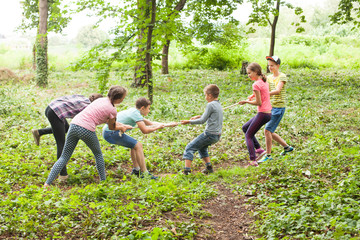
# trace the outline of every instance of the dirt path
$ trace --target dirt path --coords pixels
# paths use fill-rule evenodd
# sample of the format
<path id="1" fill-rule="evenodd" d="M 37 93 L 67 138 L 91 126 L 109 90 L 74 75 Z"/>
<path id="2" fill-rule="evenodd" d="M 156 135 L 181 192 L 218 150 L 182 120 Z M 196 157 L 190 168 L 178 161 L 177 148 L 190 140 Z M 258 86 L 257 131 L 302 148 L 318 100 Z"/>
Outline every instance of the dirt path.
<path id="1" fill-rule="evenodd" d="M 198 234 L 194 239 L 199 240 L 251 240 L 256 238 L 249 233 L 249 227 L 254 220 L 252 216 L 248 214 L 253 211 L 254 207 L 246 203 L 247 197 L 233 194 L 231 190 L 217 183 L 215 187 L 218 191 L 218 196 L 209 200 L 208 202 L 204 202 L 204 209 L 212 215 L 211 217 L 206 217 L 202 220 L 205 225 L 199 229 Z"/>

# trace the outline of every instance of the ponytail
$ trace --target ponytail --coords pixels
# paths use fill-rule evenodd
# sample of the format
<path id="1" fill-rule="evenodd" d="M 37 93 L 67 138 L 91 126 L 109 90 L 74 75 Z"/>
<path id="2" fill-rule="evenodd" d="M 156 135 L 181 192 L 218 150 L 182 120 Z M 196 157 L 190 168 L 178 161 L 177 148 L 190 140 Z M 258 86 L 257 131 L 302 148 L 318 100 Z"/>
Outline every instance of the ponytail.
<path id="1" fill-rule="evenodd" d="M 89 98 L 90 102 L 92 102 L 99 98 L 102 98 L 103 96 L 103 95 L 96 93 L 94 93 L 90 95 Z"/>
<path id="2" fill-rule="evenodd" d="M 267 80 L 267 78 L 265 74 L 262 74 L 261 77 L 264 82 L 268 81 Z"/>

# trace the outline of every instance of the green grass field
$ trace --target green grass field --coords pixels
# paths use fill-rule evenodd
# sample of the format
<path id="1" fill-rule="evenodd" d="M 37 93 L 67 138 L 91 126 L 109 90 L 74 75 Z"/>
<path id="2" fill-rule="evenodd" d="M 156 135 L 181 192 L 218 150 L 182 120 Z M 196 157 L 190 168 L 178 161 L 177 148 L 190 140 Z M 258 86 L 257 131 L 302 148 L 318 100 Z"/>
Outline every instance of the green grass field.
<path id="1" fill-rule="evenodd" d="M 143 143 L 148 167 L 155 175 L 166 176 L 157 181 L 130 177 L 131 159 L 127 149 L 109 144 L 101 138 L 101 126 L 97 130 L 106 164 L 107 180 L 100 183 L 91 151 L 81 141 L 68 164 L 69 180 L 65 183 L 56 182 L 49 192 L 41 188 L 56 158 L 56 146 L 52 136 L 42 136 L 40 146 L 35 146 L 30 129 L 48 126 L 44 111 L 48 103 L 56 97 L 69 94 L 89 94 L 97 91 L 97 84 L 93 79 L 94 72 L 53 71 L 49 77 L 50 83 L 47 89 L 38 88 L 31 82 L 27 84 L 3 83 L 0 88 L 0 153 L 0 191 L 2 198 L 0 205 L 0 238 L 29 239 L 75 238 L 90 239 L 194 239 L 201 232 L 199 222 L 208 215 L 206 203 L 219 194 L 214 185 L 222 183 L 241 197 L 251 192 L 248 204 L 255 207 L 254 218 L 251 235 L 264 239 L 359 239 L 360 219 L 359 196 L 360 178 L 360 127 L 359 72 L 351 70 L 333 70 L 285 69 L 289 77 L 287 111 L 277 132 L 295 148 L 295 152 L 280 158 L 281 147 L 275 144 L 273 150 L 273 161 L 264 163 L 258 168 L 243 168 L 248 159 L 244 136 L 240 127 L 256 113 L 256 108 L 246 105 L 225 110 L 222 140 L 212 147 L 210 152 L 216 173 L 206 177 L 199 172 L 204 165 L 199 158 L 194 161 L 195 174 L 188 177 L 180 175 L 183 165 L 181 157 L 187 143 L 204 130 L 205 126 L 181 126 L 165 129 L 143 136 L 136 128 L 130 134 Z M 207 84 L 216 83 L 221 89 L 220 101 L 224 107 L 247 97 L 251 92 L 251 81 L 235 71 L 192 70 L 190 71 L 172 70 L 169 76 L 155 75 L 155 93 L 150 120 L 166 122 L 183 120 L 202 113 L 206 105 L 202 90 Z M 138 97 L 146 96 L 146 89 L 131 89 L 132 72 L 113 72 L 109 83 L 125 86 L 130 92 L 118 110 L 132 107 Z M 256 136 L 264 146 L 262 129 Z M 164 213 L 180 217 L 173 219 L 164 219 Z"/>

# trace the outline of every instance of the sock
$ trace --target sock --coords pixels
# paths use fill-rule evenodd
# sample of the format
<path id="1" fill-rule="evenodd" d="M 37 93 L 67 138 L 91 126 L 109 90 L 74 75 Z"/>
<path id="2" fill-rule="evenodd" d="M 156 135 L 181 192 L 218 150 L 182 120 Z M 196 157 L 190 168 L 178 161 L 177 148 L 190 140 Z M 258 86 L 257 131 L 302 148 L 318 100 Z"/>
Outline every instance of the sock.
<path id="1" fill-rule="evenodd" d="M 184 171 L 186 171 L 191 172 L 191 168 L 189 167 L 184 167 Z"/>
<path id="2" fill-rule="evenodd" d="M 271 157 L 271 154 L 267 154 L 267 157 Z"/>
<path id="3" fill-rule="evenodd" d="M 207 166 L 205 167 L 209 167 L 212 166 L 211 162 L 209 162 L 205 164 Z"/>
<path id="4" fill-rule="evenodd" d="M 140 167 L 134 167 L 133 169 L 137 171 L 141 170 L 140 169 Z"/>
<path id="5" fill-rule="evenodd" d="M 284 146 L 284 150 L 287 150 L 291 147 L 289 145 L 285 147 Z"/>

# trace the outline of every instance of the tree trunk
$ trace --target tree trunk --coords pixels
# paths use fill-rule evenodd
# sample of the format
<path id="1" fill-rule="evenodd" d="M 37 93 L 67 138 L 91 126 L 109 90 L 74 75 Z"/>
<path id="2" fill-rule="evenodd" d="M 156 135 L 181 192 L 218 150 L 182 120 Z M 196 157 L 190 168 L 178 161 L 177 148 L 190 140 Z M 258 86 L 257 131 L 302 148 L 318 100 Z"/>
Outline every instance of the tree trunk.
<path id="1" fill-rule="evenodd" d="M 33 70 L 36 70 L 36 41 L 33 46 L 32 52 L 33 56 L 33 67 L 32 65 Z"/>
<path id="2" fill-rule="evenodd" d="M 144 87 L 146 82 L 146 74 L 144 66 L 145 59 L 144 54 L 145 49 L 142 47 L 138 47 L 137 52 L 138 59 L 136 61 L 135 69 L 133 80 L 134 78 L 134 81 L 131 86 L 134 87 Z M 138 37 L 138 41 L 141 42 L 144 34 L 144 29 L 142 29 L 140 30 L 140 34 Z"/>
<path id="3" fill-rule="evenodd" d="M 139 46 L 137 50 L 137 54 L 136 64 L 134 69 L 134 73 L 133 82 L 131 85 L 133 87 L 144 87 L 146 83 L 146 74 L 144 65 L 145 61 L 145 58 L 144 53 L 145 49 L 143 46 Z M 138 18 L 143 20 L 145 22 L 149 14 L 147 9 L 144 14 L 144 9 L 142 6 L 142 0 L 137 0 L 137 3 L 138 9 L 141 14 L 139 14 Z M 145 32 L 144 26 L 140 26 L 138 38 L 138 42 L 142 42 Z"/>
<path id="4" fill-rule="evenodd" d="M 170 43 L 169 37 L 168 35 L 164 35 L 167 40 L 164 46 L 163 45 L 162 58 L 162 66 L 161 73 L 164 74 L 169 74 L 168 65 L 168 58 Z M 175 7 L 174 10 L 176 11 L 174 11 L 169 14 L 169 19 L 171 15 L 177 12 L 179 12 L 183 9 L 185 5 L 187 0 L 179 0 L 179 1 Z"/>
<path id="5" fill-rule="evenodd" d="M 273 23 L 271 25 L 271 36 L 270 47 L 269 56 L 273 56 L 274 54 L 275 43 L 276 33 L 276 27 L 278 20 L 280 12 L 280 0 L 277 0 L 277 4 L 276 7 L 277 11 L 277 15 L 275 16 L 274 17 Z M 267 69 L 268 74 L 270 72 L 268 68 Z"/>
<path id="6" fill-rule="evenodd" d="M 47 29 L 48 7 L 48 1 L 46 0 L 39 0 L 39 30 L 36 41 L 36 81 L 38 86 L 42 86 L 43 87 L 47 86 L 48 82 L 48 70 L 47 47 Z"/>
<path id="7" fill-rule="evenodd" d="M 153 88 L 152 69 L 152 65 L 151 67 L 152 60 L 151 51 L 152 39 L 152 35 L 155 23 L 156 17 L 156 0 L 147 0 L 148 6 L 151 4 L 151 21 L 149 25 L 148 26 L 147 40 L 146 49 L 146 58 L 145 56 L 146 62 L 146 68 L 145 66 L 146 72 L 146 78 L 148 86 L 148 97 L 152 104 L 153 102 Z"/>
<path id="8" fill-rule="evenodd" d="M 165 45 L 163 46 L 162 55 L 163 53 L 162 57 L 162 61 L 161 66 L 162 64 L 161 74 L 169 74 L 168 65 L 168 58 L 169 52 L 170 40 L 167 40 Z"/>
<path id="9" fill-rule="evenodd" d="M 242 61 L 242 65 L 241 72 L 239 72 L 243 75 L 247 75 L 247 67 L 249 64 L 249 62 L 247 61 Z"/>

